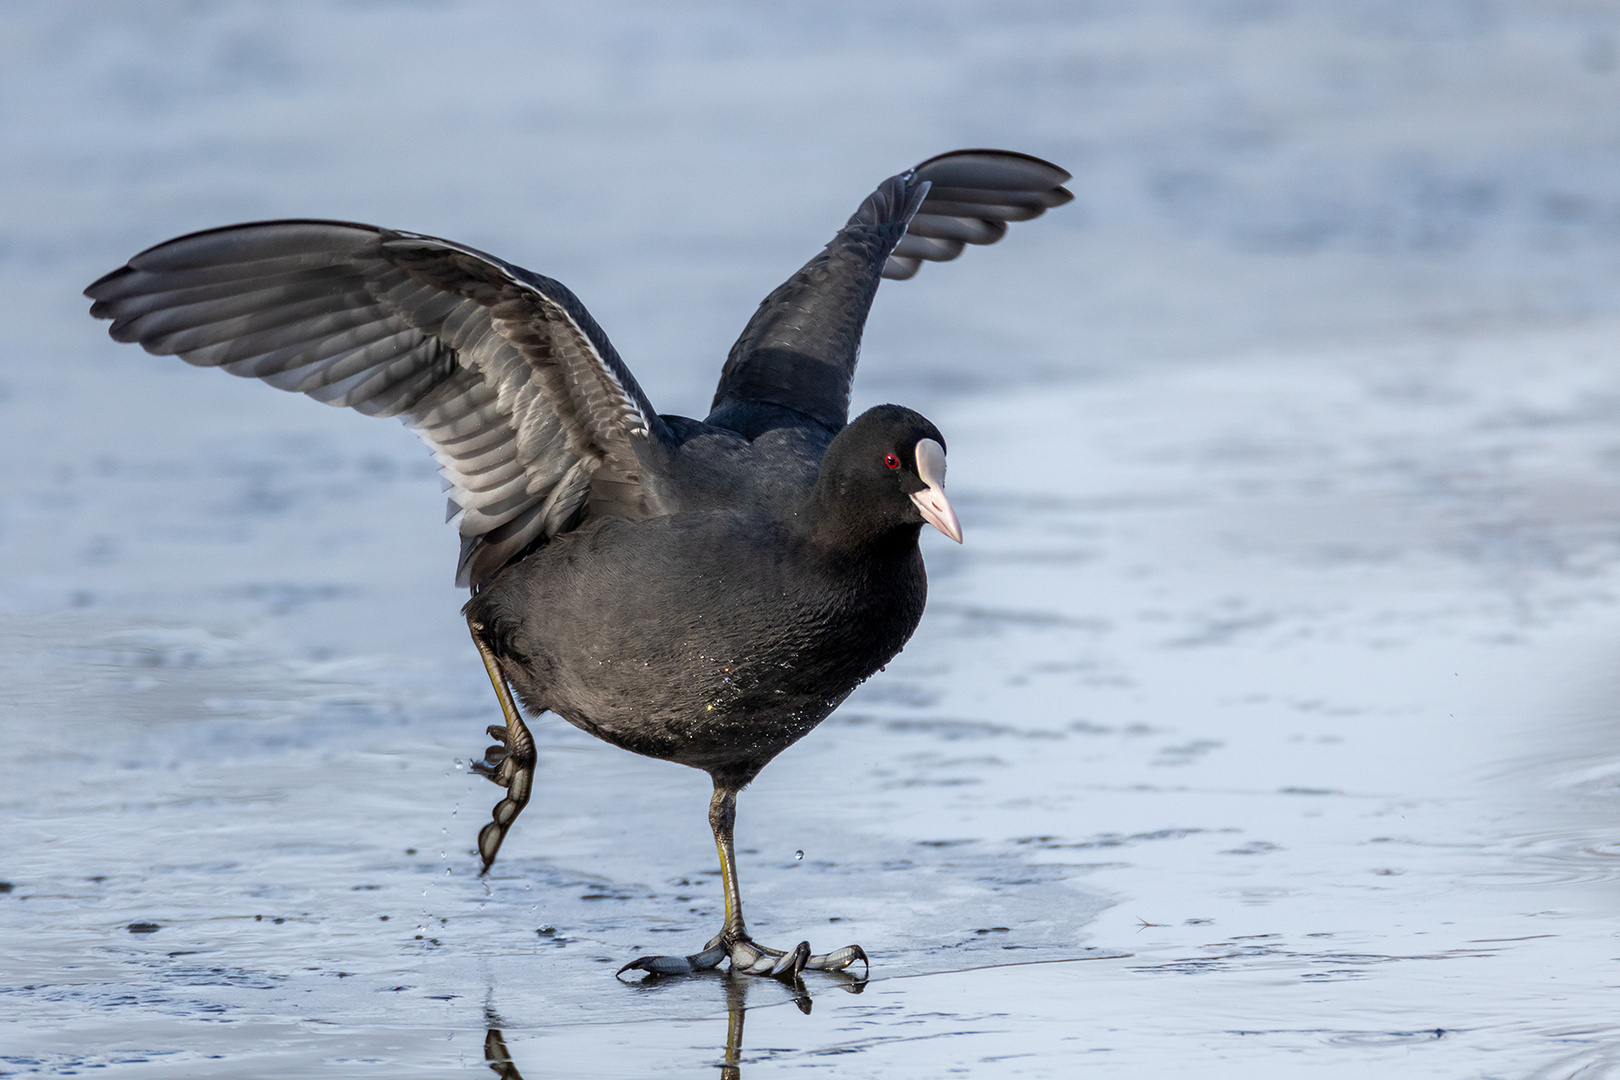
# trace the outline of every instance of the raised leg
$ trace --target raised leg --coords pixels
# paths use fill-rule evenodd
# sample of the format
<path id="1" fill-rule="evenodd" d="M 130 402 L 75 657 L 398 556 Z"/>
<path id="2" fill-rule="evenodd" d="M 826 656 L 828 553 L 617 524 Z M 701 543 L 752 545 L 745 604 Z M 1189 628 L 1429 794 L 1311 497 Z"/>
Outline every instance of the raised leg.
<path id="1" fill-rule="evenodd" d="M 658 956 L 640 957 L 618 971 L 643 970 L 655 974 L 686 974 L 712 968 L 729 958 L 732 970 L 745 974 L 767 975 L 790 982 L 804 970 L 842 971 L 859 959 L 869 970 L 869 960 L 860 945 L 851 945 L 824 955 L 812 954 L 808 942 L 800 942 L 793 950 L 777 950 L 755 943 L 748 935 L 742 911 L 733 840 L 737 788 L 724 785 L 717 778 L 709 816 L 720 860 L 725 907 L 725 920 L 721 930 L 700 953 L 685 957 Z"/>
<path id="2" fill-rule="evenodd" d="M 473 764 L 472 770 L 508 790 L 507 794 L 493 808 L 491 822 L 483 827 L 478 836 L 478 847 L 482 862 L 481 877 L 488 872 L 509 829 L 529 800 L 536 761 L 534 741 L 523 720 L 493 653 L 482 635 L 483 626 L 469 617 L 469 628 L 501 705 L 505 726 L 488 726 L 487 733 L 498 742 L 487 748 L 484 760 Z"/>

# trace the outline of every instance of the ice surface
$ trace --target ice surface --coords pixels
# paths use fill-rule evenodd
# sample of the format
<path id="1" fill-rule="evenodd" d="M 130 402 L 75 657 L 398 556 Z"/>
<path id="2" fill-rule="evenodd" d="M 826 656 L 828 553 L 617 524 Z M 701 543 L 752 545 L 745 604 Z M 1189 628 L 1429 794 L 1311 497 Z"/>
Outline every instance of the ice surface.
<path id="1" fill-rule="evenodd" d="M 817 1070 L 839 1076 L 1571 1076 L 1620 1075 L 1615 921 L 1620 870 L 1620 366 L 1620 12 L 1602 5 L 1427 2 L 566 6 L 468 3 L 63 3 L 1 10 L 0 419 L 7 435 L 0 518 L 0 1073 L 189 1076 L 485 1075 L 486 1048 L 503 1045 L 522 1075 L 677 1076 Z M 452 236 L 564 280 L 583 297 L 663 410 L 701 413 L 728 344 L 761 296 L 820 246 L 878 179 L 932 153 L 967 144 L 1027 149 L 1075 171 L 1076 204 L 879 296 L 856 398 L 922 406 L 946 434 L 965 547 L 930 538 L 931 609 L 911 647 L 741 797 L 737 835 L 751 926 L 765 942 L 868 947 L 874 981 L 806 980 L 810 1012 L 787 986 L 703 978 L 627 987 L 610 976 L 631 955 L 700 945 L 720 918 L 702 775 L 624 754 L 544 719 L 536 797 L 485 882 L 469 849 L 497 790 L 466 771 L 497 712 L 465 633 L 430 460 L 408 432 L 109 342 L 78 290 L 143 246 L 191 228 L 283 214 L 351 218 Z"/>

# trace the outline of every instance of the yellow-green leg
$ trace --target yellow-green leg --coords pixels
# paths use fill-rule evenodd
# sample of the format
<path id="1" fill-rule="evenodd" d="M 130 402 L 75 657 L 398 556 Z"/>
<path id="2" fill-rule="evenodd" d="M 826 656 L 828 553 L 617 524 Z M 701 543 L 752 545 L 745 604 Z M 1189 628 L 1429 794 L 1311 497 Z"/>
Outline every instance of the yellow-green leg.
<path id="1" fill-rule="evenodd" d="M 482 635 L 484 627 L 468 617 L 469 629 L 500 703 L 506 725 L 487 727 L 487 733 L 498 742 L 488 748 L 484 760 L 473 764 L 474 771 L 507 789 L 507 794 L 492 809 L 492 821 L 484 826 L 478 837 L 478 847 L 482 862 L 481 876 L 488 872 L 510 827 L 529 801 L 536 761 L 533 737 L 523 720 L 495 656 Z"/>

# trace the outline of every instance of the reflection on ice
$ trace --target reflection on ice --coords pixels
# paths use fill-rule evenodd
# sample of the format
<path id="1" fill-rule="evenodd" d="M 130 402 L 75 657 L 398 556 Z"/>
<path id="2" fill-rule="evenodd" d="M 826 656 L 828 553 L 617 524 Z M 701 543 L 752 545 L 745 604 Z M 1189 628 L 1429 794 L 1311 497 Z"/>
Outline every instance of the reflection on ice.
<path id="1" fill-rule="evenodd" d="M 741 1080 L 744 1048 L 743 1038 L 748 994 L 760 984 L 754 979 L 728 970 L 709 974 L 703 979 L 705 983 L 720 982 L 723 986 L 726 1015 L 724 1049 L 719 1068 L 721 1080 Z M 490 1026 L 485 1036 L 484 1057 L 487 1064 L 502 1080 L 522 1080 L 519 1063 L 508 1048 L 499 1017 L 493 1010 L 486 1010 L 486 1018 Z M 850 994 L 860 994 L 867 986 L 868 979 L 841 972 L 814 975 L 819 983 L 829 983 Z M 795 978 L 787 985 L 793 1004 L 802 1015 L 810 1016 L 814 1002 L 803 979 Z M 644 991 L 653 991 L 663 978 L 653 973 L 636 984 Z"/>

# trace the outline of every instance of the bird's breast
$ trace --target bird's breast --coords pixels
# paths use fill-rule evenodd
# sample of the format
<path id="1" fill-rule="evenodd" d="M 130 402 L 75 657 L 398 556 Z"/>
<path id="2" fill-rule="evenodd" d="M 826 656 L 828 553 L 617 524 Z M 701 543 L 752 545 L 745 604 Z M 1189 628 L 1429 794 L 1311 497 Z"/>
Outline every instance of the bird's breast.
<path id="1" fill-rule="evenodd" d="M 529 572 L 516 635 L 527 663 L 512 676 L 530 706 L 555 711 L 577 726 L 631 751 L 710 769 L 737 761 L 764 763 L 822 721 L 850 692 L 902 649 L 920 619 L 927 587 L 918 553 L 885 560 L 834 561 L 755 519 L 705 520 L 712 515 L 689 515 L 698 520 L 616 521 L 574 552 L 560 551 Z M 526 678 L 528 672 L 545 672 L 546 686 Z"/>

